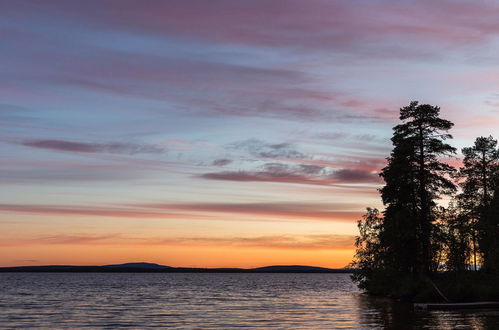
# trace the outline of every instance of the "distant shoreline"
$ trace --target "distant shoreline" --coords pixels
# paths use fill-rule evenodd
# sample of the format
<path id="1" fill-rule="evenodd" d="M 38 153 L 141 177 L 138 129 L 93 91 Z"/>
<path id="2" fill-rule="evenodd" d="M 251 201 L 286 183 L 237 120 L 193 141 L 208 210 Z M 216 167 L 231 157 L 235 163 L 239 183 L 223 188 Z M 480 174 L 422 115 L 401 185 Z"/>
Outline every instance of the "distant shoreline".
<path id="1" fill-rule="evenodd" d="M 127 263 L 127 264 L 95 266 L 50 265 L 44 266 L 28 266 L 0 267 L 0 273 L 22 272 L 37 273 L 45 272 L 56 273 L 75 273 L 79 272 L 94 273 L 354 273 L 355 269 L 345 268 L 336 269 L 307 266 L 271 266 L 248 269 L 238 268 L 201 268 L 179 267 L 173 267 L 147 263 Z"/>

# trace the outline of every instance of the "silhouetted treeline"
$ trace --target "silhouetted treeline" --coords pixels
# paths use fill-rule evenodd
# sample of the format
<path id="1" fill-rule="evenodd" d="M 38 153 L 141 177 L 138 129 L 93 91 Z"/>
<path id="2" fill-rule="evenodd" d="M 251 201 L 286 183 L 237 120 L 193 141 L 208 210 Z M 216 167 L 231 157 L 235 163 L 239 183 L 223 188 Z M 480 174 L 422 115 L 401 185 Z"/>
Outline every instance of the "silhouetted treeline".
<path id="1" fill-rule="evenodd" d="M 360 271 L 352 276 L 361 288 L 373 294 L 401 297 L 431 297 L 436 290 L 433 282 L 444 283 L 446 288 L 458 296 L 456 286 L 461 288 L 463 281 L 478 281 L 482 278 L 497 282 L 499 274 L 499 151 L 496 140 L 492 137 L 477 137 L 472 146 L 462 149 L 463 159 L 462 167 L 456 168 L 441 160 L 456 156 L 456 149 L 446 142 L 453 137 L 449 133 L 453 123 L 440 117 L 440 107 L 412 102 L 400 110 L 400 124 L 393 128 L 393 148 L 387 165 L 380 174 L 386 184 L 380 191 L 385 210 L 369 209 L 358 223 L 359 233 L 356 242 L 357 248 L 353 265 Z M 436 202 L 444 197 L 451 200 L 446 207 L 440 206 Z"/>

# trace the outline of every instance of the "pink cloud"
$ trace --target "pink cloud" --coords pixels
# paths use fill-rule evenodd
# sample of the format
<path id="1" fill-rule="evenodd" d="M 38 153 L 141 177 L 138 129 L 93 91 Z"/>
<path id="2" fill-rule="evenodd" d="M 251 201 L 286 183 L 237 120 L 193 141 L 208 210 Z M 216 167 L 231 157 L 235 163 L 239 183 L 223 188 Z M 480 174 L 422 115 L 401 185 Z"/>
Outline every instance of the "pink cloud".
<path id="1" fill-rule="evenodd" d="M 178 213 L 169 213 L 167 212 L 133 208 L 113 207 L 71 206 L 73 205 L 64 206 L 62 205 L 40 205 L 18 204 L 0 204 L 0 210 L 7 212 L 22 213 L 44 215 L 71 215 L 90 216 L 126 218 L 163 218 L 167 219 L 172 218 L 191 218 L 195 216 Z M 196 215 L 195 218 L 209 218 L 208 216 Z"/>
<path id="2" fill-rule="evenodd" d="M 93 24 L 101 28 L 110 28 L 162 35 L 180 35 L 219 42 L 309 49 L 345 49 L 357 47 L 367 43 L 377 43 L 378 47 L 383 47 L 383 40 L 398 38 L 405 41 L 430 41 L 437 45 L 441 44 L 450 46 L 480 42 L 499 32 L 499 25 L 496 19 L 499 13 L 499 7 L 492 2 L 456 1 L 428 1 L 406 2 L 378 1 L 374 3 L 343 1 L 312 0 L 305 2 L 297 0 L 282 0 L 272 1 L 256 0 L 244 2 L 231 0 L 197 1 L 150 1 L 146 4 L 138 0 L 122 0 L 101 2 L 91 1 L 80 2 L 52 1 L 44 5 L 46 9 Z M 411 56 L 408 50 L 404 55 Z"/>
<path id="3" fill-rule="evenodd" d="M 70 141 L 64 140 L 42 139 L 32 139 L 21 142 L 21 144 L 29 147 L 54 150 L 59 151 L 90 153 L 123 153 L 127 154 L 148 153 L 163 153 L 167 150 L 159 146 L 142 144 L 117 142 L 113 143 L 94 143 Z"/>
<path id="4" fill-rule="evenodd" d="M 312 185 L 335 186 L 354 183 L 380 183 L 381 181 L 376 173 L 361 170 L 351 169 L 340 169 L 333 171 L 327 175 L 309 175 L 282 171 L 278 172 L 272 171 L 259 171 L 255 172 L 239 171 L 229 171 L 206 173 L 199 176 L 205 179 L 228 181 L 251 182 L 265 182 L 284 183 Z"/>
<path id="5" fill-rule="evenodd" d="M 328 167 L 332 168 L 341 169 L 346 169 L 359 171 L 372 172 L 379 172 L 386 164 L 386 158 L 373 157 L 353 156 L 342 156 L 327 154 L 322 154 L 316 153 L 316 155 L 321 156 L 326 159 L 286 159 L 287 162 Z M 387 152 L 387 157 L 389 154 Z M 334 159 L 327 159 L 332 158 Z"/>
<path id="6" fill-rule="evenodd" d="M 324 220 L 342 220 L 351 221 L 362 213 L 351 209 L 363 209 L 362 205 L 344 204 L 336 204 L 332 203 L 328 204 L 301 203 L 195 203 L 173 204 L 167 203 L 165 204 L 141 204 L 142 206 L 154 209 L 209 213 L 221 213 L 269 216 L 276 216 L 290 218 L 310 218 Z"/>
<path id="7" fill-rule="evenodd" d="M 326 204 L 250 203 L 245 204 L 229 203 L 187 203 L 181 204 L 163 203 L 157 204 L 133 204 L 110 207 L 106 206 L 47 205 L 13 204 L 0 204 L 0 210 L 5 212 L 41 215 L 69 215 L 126 218 L 145 219 L 149 218 L 170 219 L 211 219 L 224 220 L 215 214 L 244 214 L 250 216 L 255 216 L 254 220 L 270 217 L 280 217 L 288 219 L 312 219 L 324 221 L 355 221 L 361 212 L 347 210 L 348 207 L 361 210 L 362 206 L 345 204 L 340 205 Z M 332 206 L 337 208 L 331 211 Z"/>
<path id="8" fill-rule="evenodd" d="M 0 246 L 51 245 L 112 245 L 147 246 L 217 246 L 244 248 L 259 248 L 311 250 L 320 250 L 353 249 L 355 237 L 351 235 L 336 235 L 332 234 L 316 235 L 285 235 L 234 237 L 174 237 L 170 238 L 150 237 L 145 238 L 137 237 L 130 237 L 114 234 L 109 235 L 61 235 L 43 236 L 30 239 L 11 239 L 0 242 Z"/>

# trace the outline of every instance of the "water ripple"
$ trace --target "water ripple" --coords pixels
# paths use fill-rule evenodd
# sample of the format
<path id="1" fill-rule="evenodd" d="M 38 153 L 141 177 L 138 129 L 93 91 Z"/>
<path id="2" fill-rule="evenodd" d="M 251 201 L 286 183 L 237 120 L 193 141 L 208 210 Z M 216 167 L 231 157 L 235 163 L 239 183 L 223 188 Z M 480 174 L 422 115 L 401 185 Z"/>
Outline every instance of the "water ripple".
<path id="1" fill-rule="evenodd" d="M 129 327 L 136 328 L 172 327 L 182 329 L 202 328 L 207 329 L 256 328 L 294 329 L 373 329 L 392 328 L 415 329 L 467 329 L 494 328 L 499 322 L 499 311 L 449 312 L 415 313 L 410 304 L 395 303 L 385 299 L 374 299 L 362 295 L 351 281 L 348 274 L 135 274 L 78 273 L 0 273 L 0 327 L 78 328 L 82 327 L 103 328 Z"/>

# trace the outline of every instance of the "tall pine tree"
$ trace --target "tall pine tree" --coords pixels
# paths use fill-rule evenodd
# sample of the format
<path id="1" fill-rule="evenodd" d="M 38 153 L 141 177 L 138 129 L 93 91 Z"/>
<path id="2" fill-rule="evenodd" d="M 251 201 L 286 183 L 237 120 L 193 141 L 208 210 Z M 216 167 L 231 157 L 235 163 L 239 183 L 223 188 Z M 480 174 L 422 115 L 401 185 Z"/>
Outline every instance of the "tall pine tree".
<path id="1" fill-rule="evenodd" d="M 494 260 L 499 257 L 494 251 L 498 249 L 496 242 L 498 231 L 493 209 L 497 207 L 494 197 L 494 193 L 499 187 L 499 151 L 496 140 L 491 136 L 488 137 L 478 137 L 475 141 L 473 146 L 461 149 L 464 156 L 463 163 L 463 167 L 460 168 L 459 175 L 464 180 L 461 184 L 462 192 L 457 198 L 463 213 L 465 221 L 468 222 L 473 230 L 473 240 L 474 262 L 476 266 L 476 250 L 477 240 L 482 256 L 484 269 L 497 271 L 499 261 Z"/>
<path id="2" fill-rule="evenodd" d="M 441 108 L 427 104 L 420 104 L 416 100 L 400 110 L 400 119 L 402 123 L 394 127 L 394 132 L 392 140 L 394 148 L 386 166 L 381 173 L 387 184 L 381 190 L 383 202 L 386 204 L 385 221 L 410 222 L 407 230 L 414 231 L 409 236 L 417 241 L 417 248 L 411 245 L 412 251 L 407 251 L 409 255 L 417 251 L 416 258 L 412 258 L 413 267 L 417 265 L 421 273 L 428 273 L 433 271 L 431 242 L 432 236 L 432 223 L 435 219 L 435 201 L 440 195 L 453 193 L 456 189 L 449 177 L 454 171 L 453 167 L 441 161 L 441 158 L 455 154 L 455 149 L 444 141 L 453 137 L 447 132 L 453 127 L 453 123 L 439 117 Z M 402 216 L 398 214 L 404 209 Z"/>
<path id="3" fill-rule="evenodd" d="M 386 294 L 386 291 L 395 290 L 399 293 L 414 290 L 406 287 L 402 278 L 410 275 L 417 278 L 424 278 L 438 266 L 434 262 L 434 254 L 432 241 L 433 225 L 437 213 L 436 200 L 443 194 L 452 194 L 457 189 L 449 178 L 454 168 L 442 162 L 440 158 L 454 155 L 456 150 L 444 141 L 453 137 L 448 132 L 453 125 L 450 121 L 440 118 L 440 107 L 412 102 L 407 106 L 400 109 L 400 119 L 402 123 L 394 127 L 392 140 L 393 148 L 387 164 L 380 174 L 387 184 L 380 190 L 385 209 L 381 218 L 377 211 L 370 210 L 359 223 L 360 235 L 357 241 L 357 250 L 353 264 L 359 268 L 359 272 L 354 278 L 367 292 Z"/>

